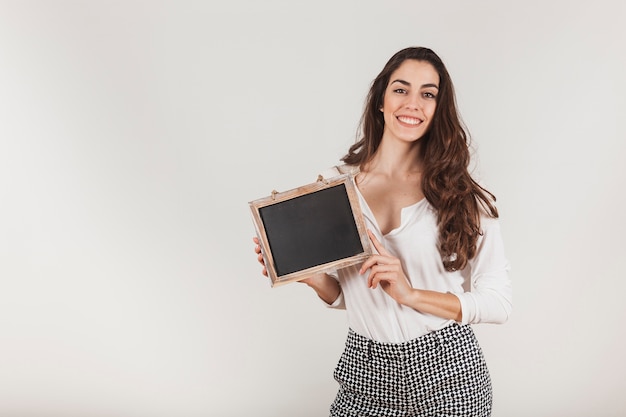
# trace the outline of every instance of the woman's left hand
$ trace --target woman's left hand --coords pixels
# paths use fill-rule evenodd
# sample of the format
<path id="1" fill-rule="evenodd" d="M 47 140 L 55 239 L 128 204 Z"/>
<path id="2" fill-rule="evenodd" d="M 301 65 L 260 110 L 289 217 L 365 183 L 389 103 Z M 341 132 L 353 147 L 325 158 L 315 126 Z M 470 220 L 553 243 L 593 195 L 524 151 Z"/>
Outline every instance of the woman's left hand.
<path id="1" fill-rule="evenodd" d="M 369 268 L 368 286 L 373 289 L 380 285 L 383 290 L 400 304 L 407 304 L 414 291 L 409 282 L 402 268 L 400 260 L 389 253 L 378 240 L 370 230 L 368 230 L 368 235 L 378 254 L 373 255 L 363 263 L 359 272 L 362 276 Z"/>

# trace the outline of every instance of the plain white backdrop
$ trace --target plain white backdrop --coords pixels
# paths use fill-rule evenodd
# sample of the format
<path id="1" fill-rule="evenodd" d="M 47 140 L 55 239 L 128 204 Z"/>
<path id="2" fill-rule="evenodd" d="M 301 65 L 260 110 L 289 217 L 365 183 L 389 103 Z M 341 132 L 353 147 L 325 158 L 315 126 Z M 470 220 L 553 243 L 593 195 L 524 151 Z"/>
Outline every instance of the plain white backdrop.
<path id="1" fill-rule="evenodd" d="M 472 134 L 477 176 L 496 194 L 514 283 L 514 314 L 506 325 L 475 325 L 493 377 L 495 417 L 617 416 L 626 414 L 624 271 L 626 185 L 624 117 L 626 110 L 626 7 L 623 2 L 522 1 L 231 1 L 0 1 L 0 417 L 156 417 L 325 416 L 337 388 L 331 374 L 342 350 L 346 329 L 344 312 L 327 310 L 302 283 L 271 289 L 254 257 L 249 201 L 314 181 L 319 171 L 336 164 L 353 141 L 368 85 L 393 53 L 407 46 L 429 46 L 441 55 L 454 79 L 461 113 Z"/>

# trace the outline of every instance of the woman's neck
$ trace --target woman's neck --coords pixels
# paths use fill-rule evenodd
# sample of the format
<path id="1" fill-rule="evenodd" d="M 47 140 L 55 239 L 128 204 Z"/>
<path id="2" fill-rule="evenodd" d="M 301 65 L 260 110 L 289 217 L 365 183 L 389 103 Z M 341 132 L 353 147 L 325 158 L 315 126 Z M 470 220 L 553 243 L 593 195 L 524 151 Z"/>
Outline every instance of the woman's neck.
<path id="1" fill-rule="evenodd" d="M 392 177 L 404 177 L 422 172 L 422 163 L 420 155 L 420 142 L 406 143 L 400 143 L 382 140 L 380 145 L 371 161 L 365 165 L 364 170 L 368 172 L 377 172 Z"/>

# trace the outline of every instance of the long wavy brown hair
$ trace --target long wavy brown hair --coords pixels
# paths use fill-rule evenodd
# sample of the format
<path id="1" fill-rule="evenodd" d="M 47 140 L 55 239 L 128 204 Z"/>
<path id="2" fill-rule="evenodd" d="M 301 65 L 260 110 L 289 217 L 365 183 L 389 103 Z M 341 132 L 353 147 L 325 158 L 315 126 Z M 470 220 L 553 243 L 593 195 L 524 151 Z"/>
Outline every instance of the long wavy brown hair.
<path id="1" fill-rule="evenodd" d="M 392 74 L 404 61 L 411 59 L 430 63 L 439 74 L 440 82 L 435 113 L 428 131 L 420 140 L 420 157 L 423 165 L 422 182 L 422 190 L 429 203 L 436 209 L 439 235 L 438 247 L 444 268 L 449 271 L 463 269 L 476 254 L 478 237 L 481 233 L 480 218 L 483 213 L 494 218 L 498 218 L 498 212 L 495 206 L 495 196 L 476 182 L 468 171 L 471 158 L 469 147 L 470 137 L 457 109 L 454 87 L 450 76 L 444 64 L 438 55 L 430 49 L 422 47 L 409 47 L 394 54 L 373 82 L 368 94 L 358 133 L 359 139 L 350 147 L 348 152 L 341 160 L 347 164 L 362 168 L 372 159 L 380 144 L 384 129 L 383 113 L 379 111 L 383 104 L 384 94 Z"/>

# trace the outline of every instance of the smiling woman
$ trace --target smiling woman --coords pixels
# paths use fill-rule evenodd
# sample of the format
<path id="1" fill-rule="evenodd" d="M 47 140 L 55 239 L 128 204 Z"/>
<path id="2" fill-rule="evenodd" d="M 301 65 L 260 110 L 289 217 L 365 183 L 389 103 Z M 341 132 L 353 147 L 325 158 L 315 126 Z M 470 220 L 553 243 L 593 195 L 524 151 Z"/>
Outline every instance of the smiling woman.
<path id="1" fill-rule="evenodd" d="M 340 388 L 330 410 L 331 416 L 449 415 L 490 416 L 492 404 L 491 379 L 481 350 L 470 325 L 477 323 L 504 323 L 511 312 L 511 284 L 493 196 L 472 179 L 468 171 L 470 159 L 468 139 L 457 112 L 452 81 L 442 61 L 431 49 L 412 46 L 400 51 L 392 57 L 372 84 L 361 123 L 361 137 L 341 160 L 345 163 L 322 173 L 325 178 L 348 174 L 353 177 L 371 243 L 376 251 L 361 264 L 340 268 L 334 274 L 320 273 L 303 279 L 329 307 L 346 309 L 349 329 L 345 348 L 334 374 Z M 267 276 L 261 248 L 256 241 L 255 250 Z"/>
<path id="2" fill-rule="evenodd" d="M 406 60 L 394 73 L 394 78 L 389 84 L 385 92 L 383 105 L 380 109 L 384 115 L 384 120 L 388 135 L 397 139 L 413 142 L 422 137 L 430 125 L 437 105 L 436 99 L 438 91 L 439 77 L 432 65 L 424 61 Z"/>

